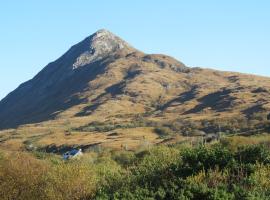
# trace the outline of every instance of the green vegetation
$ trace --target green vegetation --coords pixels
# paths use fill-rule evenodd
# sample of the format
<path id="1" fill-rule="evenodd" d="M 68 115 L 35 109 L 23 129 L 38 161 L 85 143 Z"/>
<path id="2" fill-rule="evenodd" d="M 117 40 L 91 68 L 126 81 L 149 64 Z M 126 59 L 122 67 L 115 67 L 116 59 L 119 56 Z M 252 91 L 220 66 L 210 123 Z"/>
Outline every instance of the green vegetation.
<path id="1" fill-rule="evenodd" d="M 120 151 L 105 151 L 98 153 L 87 153 L 81 159 L 64 162 L 61 158 L 53 154 L 39 153 L 13 153 L 1 152 L 0 157 L 0 193 L 1 199 L 28 199 L 50 199 L 62 200 L 69 199 L 105 199 L 161 199 L 198 200 L 270 200 L 270 145 L 265 143 L 253 145 L 249 142 L 236 146 L 236 141 L 230 138 L 225 138 L 220 143 L 192 146 L 186 144 L 171 146 L 158 146 L 138 152 Z"/>

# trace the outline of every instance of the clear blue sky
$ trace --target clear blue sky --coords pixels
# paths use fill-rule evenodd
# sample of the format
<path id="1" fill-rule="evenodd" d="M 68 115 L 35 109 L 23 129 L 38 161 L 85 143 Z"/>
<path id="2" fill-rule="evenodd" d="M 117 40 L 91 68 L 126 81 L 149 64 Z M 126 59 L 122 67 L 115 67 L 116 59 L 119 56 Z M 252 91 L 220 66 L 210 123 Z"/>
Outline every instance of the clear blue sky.
<path id="1" fill-rule="evenodd" d="M 222 70 L 244 72 L 270 76 L 270 0 L 264 0 L 211 0 L 200 1 L 196 0 L 119 0 L 115 1 L 103 0 L 76 0 L 71 1 L 63 0 L 9 0 L 0 2 L 0 99 L 17 87 L 21 83 L 31 78 L 48 63 L 58 58 L 71 46 L 97 30 L 101 28 L 106 28 L 123 38 L 137 48 L 148 53 L 164 53 L 175 57 L 190 66 L 209 67 Z"/>

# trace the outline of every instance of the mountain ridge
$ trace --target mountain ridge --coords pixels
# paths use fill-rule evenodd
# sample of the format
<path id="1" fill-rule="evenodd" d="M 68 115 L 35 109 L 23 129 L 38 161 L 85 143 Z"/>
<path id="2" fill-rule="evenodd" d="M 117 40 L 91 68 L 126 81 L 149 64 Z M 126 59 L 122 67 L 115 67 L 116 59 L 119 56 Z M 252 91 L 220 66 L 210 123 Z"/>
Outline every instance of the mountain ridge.
<path id="1" fill-rule="evenodd" d="M 67 52 L 54 62 L 50 63 L 32 79 L 22 84 L 0 102 L 0 129 L 13 128 L 25 124 L 39 123 L 47 120 L 68 119 L 89 116 L 94 116 L 119 120 L 116 115 L 139 114 L 150 112 L 158 112 L 163 114 L 150 116 L 158 120 L 162 116 L 165 120 L 176 118 L 198 118 L 209 116 L 213 117 L 218 114 L 234 115 L 235 114 L 248 116 L 246 109 L 252 114 L 254 107 L 256 111 L 268 111 L 270 97 L 268 88 L 270 84 L 269 78 L 231 72 L 223 72 L 209 69 L 195 68 L 188 67 L 170 56 L 159 54 L 146 54 L 136 49 L 120 38 L 107 30 L 102 29 L 70 48 Z M 251 92 L 261 87 L 265 88 L 266 92 L 259 92 L 255 98 L 255 93 Z M 242 104 L 246 104 L 245 108 L 240 108 Z M 243 99 L 244 94 L 249 98 Z"/>

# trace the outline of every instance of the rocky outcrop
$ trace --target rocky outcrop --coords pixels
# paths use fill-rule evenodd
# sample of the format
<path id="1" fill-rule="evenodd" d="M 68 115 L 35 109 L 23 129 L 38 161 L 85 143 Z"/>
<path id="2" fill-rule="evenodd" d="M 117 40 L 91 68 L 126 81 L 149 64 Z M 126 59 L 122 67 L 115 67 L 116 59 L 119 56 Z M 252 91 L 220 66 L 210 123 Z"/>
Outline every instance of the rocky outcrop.
<path id="1" fill-rule="evenodd" d="M 77 69 L 78 68 L 92 63 L 101 60 L 110 55 L 111 55 L 116 52 L 123 49 L 128 50 L 134 50 L 130 45 L 121 39 L 117 36 L 111 33 L 110 31 L 102 29 L 98 31 L 87 39 L 87 42 L 89 42 L 89 49 L 81 54 L 76 60 L 76 61 L 73 65 L 73 69 Z"/>

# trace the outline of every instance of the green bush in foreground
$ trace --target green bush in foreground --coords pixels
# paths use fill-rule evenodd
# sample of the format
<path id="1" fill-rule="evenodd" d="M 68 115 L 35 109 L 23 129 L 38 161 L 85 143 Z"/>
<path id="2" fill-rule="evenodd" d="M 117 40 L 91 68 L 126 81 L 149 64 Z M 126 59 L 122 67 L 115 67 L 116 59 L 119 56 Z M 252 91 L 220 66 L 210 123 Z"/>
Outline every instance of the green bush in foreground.
<path id="1" fill-rule="evenodd" d="M 87 199 L 158 199 L 201 200 L 270 200 L 270 152 L 269 147 L 261 145 L 246 146 L 233 151 L 220 144 L 210 146 L 188 147 L 176 147 L 156 146 L 149 150 L 137 153 L 123 151 L 119 152 L 104 152 L 97 154 L 93 153 L 85 156 L 80 160 L 77 160 L 65 162 L 56 156 L 37 153 L 32 155 L 24 153 L 16 154 L 1 154 L 0 159 L 0 196 L 2 200 L 9 199 L 23 200 L 34 199 L 52 199 L 61 200 L 76 199 L 80 200 Z"/>
<path id="2" fill-rule="evenodd" d="M 204 200 L 233 199 L 269 199 L 270 195 L 270 190 L 269 186 L 270 180 L 269 162 L 261 157 L 269 157 L 270 153 L 269 149 L 263 146 L 251 146 L 243 148 L 236 152 L 232 152 L 219 145 L 210 147 L 206 147 L 202 146 L 197 148 L 190 148 L 177 152 L 177 148 L 173 153 L 171 152 L 164 155 L 165 148 L 157 154 L 148 154 L 135 166 L 131 170 L 131 176 L 127 179 L 120 180 L 117 184 L 119 187 L 104 187 L 96 194 L 96 199 L 181 199 Z M 246 157 L 247 151 L 251 154 L 248 158 Z M 262 173 L 265 178 L 261 179 Z M 171 150 L 168 147 L 167 151 Z"/>

